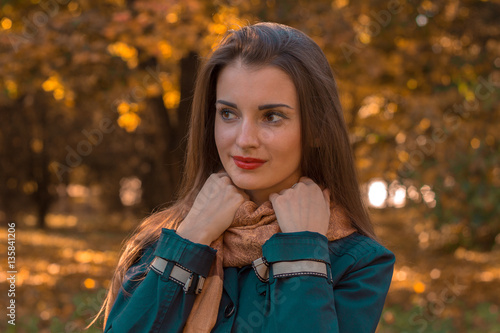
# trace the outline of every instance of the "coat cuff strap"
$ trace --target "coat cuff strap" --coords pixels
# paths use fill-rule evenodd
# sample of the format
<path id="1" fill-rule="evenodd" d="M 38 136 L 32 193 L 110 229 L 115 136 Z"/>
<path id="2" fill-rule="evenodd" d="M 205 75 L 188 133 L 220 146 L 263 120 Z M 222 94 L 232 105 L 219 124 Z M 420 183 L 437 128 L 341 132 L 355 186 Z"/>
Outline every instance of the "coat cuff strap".
<path id="1" fill-rule="evenodd" d="M 272 276 L 275 278 L 280 278 L 304 275 L 311 275 L 323 277 L 329 280 L 328 269 L 327 265 L 324 261 L 311 260 L 281 261 L 270 264 L 266 261 L 264 256 L 253 261 L 252 266 L 256 274 L 260 281 L 265 282 L 269 282 L 269 268 L 272 267 Z"/>
<path id="2" fill-rule="evenodd" d="M 205 278 L 176 263 L 175 263 L 168 277 L 171 280 L 182 286 L 185 293 L 192 294 L 197 294 L 201 293 Z M 169 262 L 162 258 L 157 256 L 153 261 L 149 267 L 158 274 L 163 276 Z"/>
<path id="3" fill-rule="evenodd" d="M 300 260 L 298 261 L 280 262 L 276 262 L 272 264 L 272 271 L 275 278 L 285 277 L 301 275 L 314 275 L 323 277 L 328 278 L 327 271 L 327 267 L 325 262 L 310 260 Z"/>

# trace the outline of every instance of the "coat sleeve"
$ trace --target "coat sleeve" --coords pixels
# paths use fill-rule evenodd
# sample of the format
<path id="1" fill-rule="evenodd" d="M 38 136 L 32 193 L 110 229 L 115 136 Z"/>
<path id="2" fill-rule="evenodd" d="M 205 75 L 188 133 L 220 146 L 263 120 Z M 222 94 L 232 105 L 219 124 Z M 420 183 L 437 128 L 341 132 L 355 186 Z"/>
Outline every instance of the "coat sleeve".
<path id="1" fill-rule="evenodd" d="M 131 266 L 126 273 L 122 287 L 119 292 L 109 315 L 104 332 L 158 332 L 162 331 L 175 332 L 181 332 L 186 322 L 193 305 L 196 295 L 191 292 L 184 292 L 183 286 L 176 281 L 169 278 L 172 268 L 177 264 L 194 273 L 206 277 L 215 258 L 216 250 L 206 245 L 195 243 L 181 237 L 173 230 L 164 229 L 156 245 L 146 249 L 138 262 Z M 164 271 L 161 275 L 157 270 L 149 268 L 153 259 L 158 256 L 168 261 Z"/>
<path id="2" fill-rule="evenodd" d="M 394 255 L 374 241 L 370 245 L 354 243 L 353 248 L 346 250 L 346 244 L 339 246 L 346 251 L 337 258 L 330 249 L 327 238 L 319 233 L 305 231 L 290 233 L 279 233 L 272 236 L 263 246 L 263 255 L 269 265 L 269 284 L 268 307 L 269 331 L 359 333 L 374 332 L 379 320 L 391 280 L 394 262 Z M 326 266 L 327 276 L 308 271 L 307 265 L 302 265 L 303 269 L 284 274 L 281 266 L 279 274 L 275 273 L 278 264 L 285 262 L 315 262 L 317 268 L 319 262 Z M 359 235 L 364 240 L 369 238 Z"/>
<path id="3" fill-rule="evenodd" d="M 348 237 L 342 242 L 331 244 L 329 248 L 333 268 L 332 271 L 334 287 L 334 297 L 338 315 L 340 332 L 375 332 L 381 315 L 392 278 L 395 260 L 394 254 L 375 241 L 356 233 L 357 237 Z M 347 269 L 337 271 L 334 267 L 342 267 Z"/>

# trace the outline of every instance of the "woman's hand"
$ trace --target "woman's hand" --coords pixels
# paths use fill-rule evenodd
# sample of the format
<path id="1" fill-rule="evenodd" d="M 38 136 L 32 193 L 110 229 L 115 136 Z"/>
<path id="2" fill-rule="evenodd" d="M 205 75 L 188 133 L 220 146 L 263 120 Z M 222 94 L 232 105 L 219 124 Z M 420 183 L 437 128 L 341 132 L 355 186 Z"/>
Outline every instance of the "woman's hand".
<path id="1" fill-rule="evenodd" d="M 177 234 L 194 242 L 209 245 L 223 233 L 231 224 L 237 209 L 244 201 L 249 199 L 248 195 L 242 190 L 236 187 L 228 175 L 224 170 L 213 174 L 208 178 L 197 196 L 190 211 L 182 222 L 177 230 Z"/>
<path id="2" fill-rule="evenodd" d="M 323 190 L 311 179 L 307 177 L 301 177 L 298 182 L 294 187 L 283 190 L 278 194 L 272 193 L 269 197 L 272 204 L 280 227 L 282 232 L 286 233 L 290 232 L 307 231 L 317 232 L 326 236 L 329 224 L 330 216 L 330 193 L 328 189 Z"/>

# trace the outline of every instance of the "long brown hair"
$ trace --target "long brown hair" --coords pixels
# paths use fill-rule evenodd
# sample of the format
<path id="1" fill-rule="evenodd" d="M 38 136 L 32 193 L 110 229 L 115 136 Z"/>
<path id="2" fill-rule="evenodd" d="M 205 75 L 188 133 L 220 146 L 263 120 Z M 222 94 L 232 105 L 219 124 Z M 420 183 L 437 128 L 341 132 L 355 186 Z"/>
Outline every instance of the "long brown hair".
<path id="1" fill-rule="evenodd" d="M 288 74 L 294 83 L 297 91 L 300 108 L 302 157 L 301 168 L 303 175 L 312 179 L 318 184 L 330 189 L 332 200 L 343 206 L 357 231 L 371 238 L 376 239 L 368 213 L 362 201 L 349 138 L 339 99 L 335 80 L 331 69 L 322 50 L 311 38 L 296 29 L 276 23 L 259 23 L 236 30 L 229 30 L 221 41 L 219 45 L 203 63 L 198 73 L 193 100 L 184 173 L 180 188 L 172 205 L 147 217 L 127 241 L 112 280 L 111 285 L 101 309 L 92 323 L 104 312 L 104 326 L 122 284 L 126 271 L 138 258 L 142 249 L 155 242 L 159 237 L 167 221 L 174 221 L 176 228 L 187 214 L 195 199 L 208 177 L 222 168 L 214 138 L 216 84 L 219 72 L 227 65 L 238 60 L 248 66 L 275 66 Z"/>

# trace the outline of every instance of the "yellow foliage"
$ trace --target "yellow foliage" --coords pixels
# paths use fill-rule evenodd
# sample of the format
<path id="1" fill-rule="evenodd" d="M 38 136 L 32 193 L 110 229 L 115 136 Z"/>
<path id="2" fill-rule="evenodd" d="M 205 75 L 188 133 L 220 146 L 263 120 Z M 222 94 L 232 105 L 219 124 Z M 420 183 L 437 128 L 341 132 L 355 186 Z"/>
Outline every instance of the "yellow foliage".
<path id="1" fill-rule="evenodd" d="M 37 138 L 33 139 L 32 139 L 31 143 L 31 147 L 32 151 L 36 153 L 40 153 L 43 149 L 43 142 L 39 139 L 35 139 Z"/>
<path id="2" fill-rule="evenodd" d="M 368 167 L 372 166 L 372 161 L 374 160 L 367 158 L 359 158 L 357 164 L 360 169 L 370 168 Z"/>
<path id="3" fill-rule="evenodd" d="M 123 42 L 117 42 L 112 44 L 108 45 L 107 49 L 110 54 L 122 58 L 122 60 L 126 61 L 129 68 L 135 68 L 139 62 L 137 58 L 138 54 L 137 49 Z"/>
<path id="4" fill-rule="evenodd" d="M 3 30 L 9 30 L 12 26 L 12 21 L 8 18 L 4 17 L 0 22 L 0 25 Z"/>
<path id="5" fill-rule="evenodd" d="M 470 143 L 472 148 L 474 149 L 478 149 L 480 145 L 480 140 L 477 138 L 473 138 Z"/>
<path id="6" fill-rule="evenodd" d="M 489 134 L 486 138 L 486 143 L 491 146 L 493 146 L 495 142 L 495 138 L 494 136 L 490 134 L 490 136 Z"/>
<path id="7" fill-rule="evenodd" d="M 124 114 L 128 112 L 130 108 L 129 104 L 125 102 L 121 102 L 118 106 L 117 109 L 120 114 Z"/>
<path id="8" fill-rule="evenodd" d="M 60 88 L 56 88 L 53 93 L 53 95 L 56 100 L 60 100 L 64 98 L 65 92 L 64 94 L 64 89 Z"/>
<path id="9" fill-rule="evenodd" d="M 408 152 L 404 151 L 402 151 L 398 153 L 398 157 L 401 162 L 405 162 L 408 161 L 409 157 L 409 156 Z"/>
<path id="10" fill-rule="evenodd" d="M 75 260 L 81 263 L 87 263 L 92 262 L 92 258 L 93 254 L 92 251 L 77 251 L 76 255 L 75 256 Z"/>
<path id="11" fill-rule="evenodd" d="M 125 0 L 106 0 L 106 2 L 117 6 L 119 7 L 123 7 L 125 4 Z"/>
<path id="12" fill-rule="evenodd" d="M 68 5 L 68 7 L 67 5 L 69 11 L 72 12 L 73 12 L 77 11 L 79 6 L 77 2 L 75 1 L 71 1 Z"/>
<path id="13" fill-rule="evenodd" d="M 418 84 L 416 80 L 414 79 L 409 79 L 407 82 L 407 87 L 412 90 L 417 88 Z"/>
<path id="14" fill-rule="evenodd" d="M 414 291 L 419 294 L 425 292 L 426 288 L 425 284 L 419 281 L 418 281 L 414 283 L 413 286 Z"/>
<path id="15" fill-rule="evenodd" d="M 397 111 L 398 107 L 396 103 L 390 102 L 392 103 L 388 103 L 386 107 L 386 110 L 391 113 L 395 113 Z"/>
<path id="16" fill-rule="evenodd" d="M 33 181 L 30 181 L 23 184 L 23 192 L 26 194 L 30 194 L 34 193 L 37 189 L 38 188 L 37 183 Z"/>
<path id="17" fill-rule="evenodd" d="M 75 103 L 74 98 L 75 97 L 73 92 L 71 91 L 67 91 L 65 95 L 65 101 L 64 101 L 66 106 L 70 107 L 74 107 Z"/>
<path id="18" fill-rule="evenodd" d="M 236 7 L 229 7 L 223 5 L 219 7 L 219 11 L 212 16 L 213 22 L 208 25 L 208 30 L 210 33 L 207 37 L 207 45 L 210 45 L 212 49 L 216 48 L 218 44 L 221 35 L 225 33 L 230 29 L 237 30 L 246 25 L 245 21 L 240 18 L 239 9 Z"/>
<path id="19" fill-rule="evenodd" d="M 48 91 L 53 91 L 56 87 L 58 83 L 57 81 L 58 80 L 53 77 L 49 77 L 47 80 L 42 83 L 42 86 L 43 90 Z"/>
<path id="20" fill-rule="evenodd" d="M 166 15 L 166 18 L 167 22 L 172 23 L 174 23 L 178 21 L 178 15 L 175 13 L 170 13 Z"/>
<path id="21" fill-rule="evenodd" d="M 10 80 L 6 80 L 5 83 L 8 94 L 11 99 L 13 99 L 17 98 L 18 92 L 18 87 L 16 83 L 14 81 Z"/>
<path id="22" fill-rule="evenodd" d="M 170 79 L 167 77 L 163 77 L 161 83 L 163 90 L 166 91 L 173 90 L 174 88 L 174 86 Z"/>
<path id="23" fill-rule="evenodd" d="M 166 58 L 166 59 L 171 57 L 172 55 L 172 48 L 170 44 L 168 42 L 164 41 L 160 41 L 158 44 L 158 47 L 163 57 Z"/>
<path id="24" fill-rule="evenodd" d="M 170 109 L 171 108 L 176 108 L 178 105 L 180 101 L 180 92 L 177 90 L 170 90 L 163 95 L 163 99 L 166 107 Z"/>
<path id="25" fill-rule="evenodd" d="M 474 101 L 475 99 L 475 95 L 473 91 L 469 90 L 468 90 L 465 95 L 465 99 L 469 102 Z"/>
<path id="26" fill-rule="evenodd" d="M 136 129 L 139 125 L 141 121 L 140 117 L 136 114 L 132 112 L 129 112 L 122 115 L 118 118 L 118 125 L 123 128 L 128 132 L 132 132 L 136 130 Z"/>
<path id="27" fill-rule="evenodd" d="M 402 144 L 406 141 L 406 134 L 402 133 L 404 132 L 399 132 L 396 136 L 396 141 L 397 143 Z"/>
<path id="28" fill-rule="evenodd" d="M 395 40 L 397 46 L 402 49 L 407 48 L 409 45 L 410 44 L 408 40 L 404 39 L 405 38 L 396 37 Z"/>
<path id="29" fill-rule="evenodd" d="M 138 112 L 139 110 L 139 105 L 136 103 L 132 103 L 128 106 L 130 107 L 130 112 Z"/>
<path id="30" fill-rule="evenodd" d="M 451 79 L 449 75 L 445 75 L 441 76 L 441 83 L 444 85 L 449 85 L 451 81 Z"/>
<path id="31" fill-rule="evenodd" d="M 359 41 L 360 41 L 364 44 L 369 44 L 371 42 L 371 38 L 370 34 L 369 34 L 365 32 L 360 32 L 358 36 Z"/>
<path id="32" fill-rule="evenodd" d="M 375 144 L 378 140 L 377 136 L 375 134 L 371 133 L 366 136 L 366 142 L 369 144 Z"/>
<path id="33" fill-rule="evenodd" d="M 362 119 L 379 113 L 381 108 L 385 102 L 385 100 L 382 96 L 372 95 L 371 96 L 367 96 L 363 101 L 363 106 L 359 109 L 358 113 L 358 117 Z"/>
<path id="34" fill-rule="evenodd" d="M 424 9 L 429 11 L 432 10 L 433 10 L 434 6 L 432 2 L 428 0 L 424 0 L 421 4 L 420 6 Z"/>
<path id="35" fill-rule="evenodd" d="M 47 265 L 47 269 L 48 273 L 52 275 L 56 275 L 60 273 L 60 270 L 61 266 L 57 264 L 54 263 Z"/>
<path id="36" fill-rule="evenodd" d="M 475 95 L 474 93 L 465 82 L 461 82 L 458 86 L 458 90 L 461 95 L 465 97 L 466 100 L 470 102 L 471 101 L 475 100 Z"/>
<path id="37" fill-rule="evenodd" d="M 91 289 L 95 288 L 96 283 L 94 282 L 96 281 L 90 278 L 87 278 L 86 280 L 85 278 L 84 285 L 87 289 Z"/>
<path id="38" fill-rule="evenodd" d="M 221 35 L 225 33 L 229 29 L 238 29 L 246 24 L 240 19 L 239 15 L 239 11 L 237 7 L 221 6 L 218 13 L 213 15 L 213 22 L 208 27 L 210 32 L 216 35 Z"/>
<path id="39" fill-rule="evenodd" d="M 42 89 L 48 92 L 51 91 L 53 92 L 53 95 L 56 100 L 60 100 L 64 98 L 67 92 L 66 91 L 58 75 L 54 74 L 54 75 L 50 76 L 47 80 L 42 83 Z M 71 101 L 69 101 L 70 106 L 71 105 Z"/>
<path id="40" fill-rule="evenodd" d="M 13 9 L 12 5 L 8 4 L 3 5 L 1 8 L 4 15 L 12 15 L 14 10 Z"/>
<path id="41" fill-rule="evenodd" d="M 430 120 L 427 118 L 423 118 L 420 122 L 418 126 L 422 131 L 426 130 L 431 124 Z"/>
<path id="42" fill-rule="evenodd" d="M 367 129 L 365 127 L 357 126 L 353 128 L 353 134 L 356 136 L 360 138 L 364 137 L 366 135 Z M 363 152 L 363 148 L 361 146 L 359 151 L 358 149 L 359 152 Z"/>
<path id="43" fill-rule="evenodd" d="M 136 67 L 137 67 L 138 63 L 138 59 L 136 58 L 132 58 L 127 61 L 127 64 L 128 68 L 132 69 Z"/>
<path id="44" fill-rule="evenodd" d="M 216 34 L 223 34 L 227 31 L 227 27 L 225 25 L 221 24 L 214 24 L 210 26 L 210 31 Z"/>
<path id="45" fill-rule="evenodd" d="M 117 110 L 120 114 L 124 114 L 130 112 L 138 112 L 139 110 L 139 106 L 137 103 L 133 103 L 129 104 L 126 102 L 123 101 L 118 105 Z"/>
<path id="46" fill-rule="evenodd" d="M 154 96 L 158 96 L 160 93 L 160 89 L 158 85 L 156 84 L 150 84 L 146 86 L 146 95 L 150 97 Z"/>
<path id="47" fill-rule="evenodd" d="M 335 0 L 333 1 L 332 1 L 331 5 L 334 10 L 338 8 L 342 8 L 348 5 L 349 4 L 349 0 Z"/>

